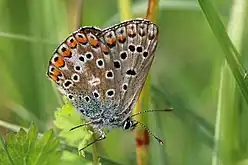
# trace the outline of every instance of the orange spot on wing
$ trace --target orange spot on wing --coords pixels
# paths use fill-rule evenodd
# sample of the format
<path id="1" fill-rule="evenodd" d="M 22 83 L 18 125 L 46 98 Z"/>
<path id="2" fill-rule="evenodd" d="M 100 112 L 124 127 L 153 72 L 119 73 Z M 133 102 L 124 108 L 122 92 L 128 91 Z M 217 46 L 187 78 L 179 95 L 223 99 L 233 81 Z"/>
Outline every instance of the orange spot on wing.
<path id="1" fill-rule="evenodd" d="M 50 74 L 49 73 L 49 77 L 55 82 L 57 82 L 57 76 Z"/>
<path id="2" fill-rule="evenodd" d="M 70 57 L 72 53 L 71 53 L 70 49 L 67 48 L 65 51 L 62 51 L 61 55 L 65 57 Z"/>
<path id="3" fill-rule="evenodd" d="M 131 37 L 135 37 L 136 35 L 136 33 L 134 31 L 130 30 L 128 32 L 128 36 Z"/>
<path id="4" fill-rule="evenodd" d="M 55 67 L 59 68 L 64 66 L 65 65 L 65 61 L 64 60 L 61 56 L 57 56 L 56 62 L 55 59 L 52 63 Z"/>
<path id="5" fill-rule="evenodd" d="M 123 35 L 122 35 L 117 39 L 121 42 L 124 42 L 126 39 L 127 38 Z"/>
<path id="6" fill-rule="evenodd" d="M 87 38 L 82 34 L 77 34 L 76 36 L 76 40 L 80 43 L 85 44 L 87 43 Z"/>
<path id="7" fill-rule="evenodd" d="M 114 38 L 110 39 L 107 40 L 107 45 L 111 48 L 113 48 L 116 44 L 116 39 Z"/>
<path id="8" fill-rule="evenodd" d="M 111 45 L 115 43 L 117 41 L 114 39 L 108 39 L 107 43 Z"/>
<path id="9" fill-rule="evenodd" d="M 60 75 L 62 73 L 57 69 L 55 69 L 52 74 L 56 76 Z"/>
<path id="10" fill-rule="evenodd" d="M 105 54 L 108 54 L 109 52 L 108 48 L 105 46 L 104 47 L 103 45 L 102 50 Z"/>
<path id="11" fill-rule="evenodd" d="M 75 48 L 77 45 L 77 41 L 73 39 L 74 40 L 69 40 L 67 41 L 67 45 L 71 48 Z"/>
<path id="12" fill-rule="evenodd" d="M 89 43 L 94 47 L 98 47 L 99 45 L 99 41 L 95 39 L 91 38 L 89 38 Z"/>
<path id="13" fill-rule="evenodd" d="M 49 68 L 48 75 L 53 81 L 57 82 L 61 79 L 59 78 L 62 78 L 62 74 L 60 70 L 56 68 L 55 67 L 52 63 L 50 67 L 49 65 L 50 70 Z"/>

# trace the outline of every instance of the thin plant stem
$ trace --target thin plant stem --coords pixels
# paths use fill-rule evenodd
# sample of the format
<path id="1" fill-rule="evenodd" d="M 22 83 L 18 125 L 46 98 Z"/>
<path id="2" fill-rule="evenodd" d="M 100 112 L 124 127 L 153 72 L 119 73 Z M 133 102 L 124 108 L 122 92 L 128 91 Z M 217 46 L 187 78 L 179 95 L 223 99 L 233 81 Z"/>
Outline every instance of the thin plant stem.
<path id="1" fill-rule="evenodd" d="M 149 0 L 148 5 L 146 16 L 146 18 L 152 21 L 155 21 L 157 17 L 157 12 L 159 5 L 159 0 Z"/>
<path id="2" fill-rule="evenodd" d="M 98 155 L 97 146 L 95 142 L 93 145 L 92 143 L 93 151 L 92 153 L 93 157 L 93 165 L 98 165 L 99 164 L 99 160 Z M 97 138 L 95 134 L 91 137 L 94 137 L 91 139 L 95 140 L 95 138 Z"/>
<path id="3" fill-rule="evenodd" d="M 131 1 L 129 0 L 119 0 L 119 4 L 120 20 L 124 21 L 123 20 L 131 19 L 132 18 L 132 14 Z"/>
<path id="4" fill-rule="evenodd" d="M 139 165 L 143 165 L 148 164 L 147 156 L 148 154 L 149 138 L 149 134 L 147 130 L 143 128 L 138 128 L 136 131 L 136 150 L 137 164 Z M 142 111 L 142 109 L 146 109 L 144 110 L 150 109 L 151 95 L 150 91 L 151 79 L 150 74 L 148 74 L 145 85 L 141 93 L 141 95 L 134 110 L 134 113 L 138 113 Z M 154 22 L 155 22 L 157 13 L 158 5 L 158 0 L 149 0 L 147 9 L 146 18 Z M 146 115 L 140 115 L 136 117 L 137 120 L 145 124 L 147 124 L 147 120 L 148 120 Z"/>
<path id="5" fill-rule="evenodd" d="M 82 26 L 83 10 L 83 0 L 72 0 L 72 2 L 69 2 L 68 5 L 68 16 L 69 28 L 75 30 Z"/>
<path id="6" fill-rule="evenodd" d="M 76 17 L 75 26 L 78 28 L 82 26 L 83 18 L 82 20 L 83 16 L 83 3 L 84 5 L 83 0 L 77 0 L 76 5 L 77 11 L 76 9 L 77 12 Z"/>

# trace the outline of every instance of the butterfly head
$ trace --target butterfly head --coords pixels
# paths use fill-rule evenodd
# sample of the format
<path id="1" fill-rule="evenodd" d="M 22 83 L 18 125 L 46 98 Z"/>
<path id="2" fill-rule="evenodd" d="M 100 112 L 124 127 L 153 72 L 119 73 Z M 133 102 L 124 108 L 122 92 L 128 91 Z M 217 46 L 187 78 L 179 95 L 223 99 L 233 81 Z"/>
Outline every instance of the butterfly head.
<path id="1" fill-rule="evenodd" d="M 122 128 L 125 130 L 134 130 L 136 127 L 138 123 L 138 122 L 134 120 L 133 121 L 130 117 L 126 119 L 122 124 Z"/>

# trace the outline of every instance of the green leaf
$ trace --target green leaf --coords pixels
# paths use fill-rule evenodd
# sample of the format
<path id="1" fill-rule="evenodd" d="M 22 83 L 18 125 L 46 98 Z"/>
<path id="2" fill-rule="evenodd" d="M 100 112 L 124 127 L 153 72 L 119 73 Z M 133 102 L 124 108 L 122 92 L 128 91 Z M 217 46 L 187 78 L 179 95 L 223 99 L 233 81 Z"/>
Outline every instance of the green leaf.
<path id="1" fill-rule="evenodd" d="M 93 132 L 89 130 L 86 126 L 84 127 L 80 127 L 74 130 L 70 131 L 70 129 L 74 127 L 84 123 L 84 122 L 80 117 L 80 116 L 74 109 L 71 103 L 67 101 L 65 101 L 65 105 L 61 108 L 56 111 L 55 114 L 55 118 L 54 122 L 55 126 L 62 130 L 60 131 L 59 136 L 63 138 L 64 138 L 67 143 L 72 146 L 77 146 L 79 151 L 81 149 L 88 144 L 92 140 L 92 136 Z"/>
<path id="2" fill-rule="evenodd" d="M 45 132 L 42 138 L 38 140 L 38 132 L 35 126 L 32 123 L 31 127 L 27 133 L 24 129 L 20 129 L 20 130 L 17 134 L 11 133 L 7 134 L 6 138 L 6 142 L 2 136 L 1 142 L 2 140 L 2 148 L 0 151 L 0 164 L 9 165 L 19 165 L 23 164 L 28 165 L 55 165 L 60 164 L 61 153 L 62 152 L 58 150 L 59 145 L 59 141 L 55 138 L 52 131 Z"/>

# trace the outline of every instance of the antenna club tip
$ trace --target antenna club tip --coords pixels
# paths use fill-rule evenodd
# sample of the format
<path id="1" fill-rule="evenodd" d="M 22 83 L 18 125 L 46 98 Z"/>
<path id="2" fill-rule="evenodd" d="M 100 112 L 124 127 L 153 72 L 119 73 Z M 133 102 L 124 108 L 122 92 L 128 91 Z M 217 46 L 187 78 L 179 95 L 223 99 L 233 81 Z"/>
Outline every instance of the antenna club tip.
<path id="1" fill-rule="evenodd" d="M 159 140 L 159 144 L 162 145 L 165 143 L 161 140 Z"/>

